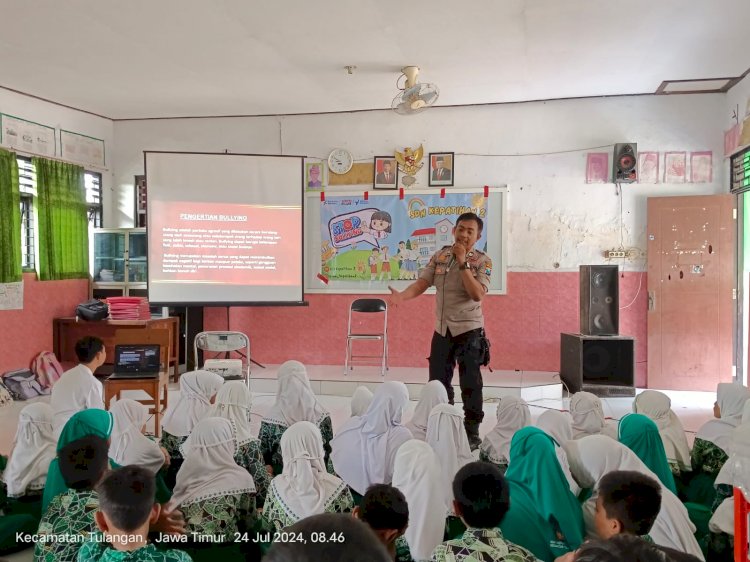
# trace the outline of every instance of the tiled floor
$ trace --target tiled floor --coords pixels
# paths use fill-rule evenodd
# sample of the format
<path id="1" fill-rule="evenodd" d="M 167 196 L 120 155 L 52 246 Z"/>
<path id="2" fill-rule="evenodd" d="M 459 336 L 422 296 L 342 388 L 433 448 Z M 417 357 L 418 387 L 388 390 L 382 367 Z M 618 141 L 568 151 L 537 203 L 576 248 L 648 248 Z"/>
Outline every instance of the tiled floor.
<path id="1" fill-rule="evenodd" d="M 324 382 L 328 380 L 328 391 L 337 394 L 347 391 L 345 396 L 319 393 L 320 402 L 331 414 L 334 432 L 350 417 L 350 394 L 360 381 L 372 387 L 382 381 L 378 370 L 368 367 L 355 369 L 356 376 L 350 374 L 347 379 L 343 374 L 343 366 L 333 367 L 311 367 L 308 371 L 315 390 L 327 390 Z M 672 398 L 672 407 L 681 420 L 691 443 L 698 428 L 711 417 L 715 394 L 706 392 L 665 391 Z M 253 389 L 253 420 L 255 427 L 259 426 L 260 420 L 274 402 L 275 373 L 278 366 L 270 366 L 263 376 L 260 369 L 252 373 L 256 379 L 251 385 Z M 11 447 L 16 430 L 19 410 L 32 401 L 15 403 L 0 409 L 0 453 L 7 454 Z M 418 395 L 419 387 L 427 379 L 424 369 L 403 369 L 390 370 L 385 380 L 401 380 L 407 383 L 413 396 Z M 537 399 L 528 399 L 533 421 L 546 409 L 568 410 L 569 398 L 547 398 L 543 396 Z M 618 419 L 632 410 L 632 398 L 603 398 L 605 415 L 609 418 Z M 485 418 L 480 428 L 480 436 L 486 434 L 494 426 L 497 397 L 485 397 Z M 529 373 L 524 375 L 523 387 L 544 386 L 549 385 L 549 374 L 539 373 Z M 485 376 L 485 385 L 501 385 L 497 388 L 512 387 L 513 383 L 504 379 L 508 374 L 496 373 Z M 32 560 L 31 549 L 0 560 L 11 562 L 25 562 Z M 170 386 L 170 402 L 176 399 L 179 393 L 177 385 L 173 382 Z M 412 401 L 410 408 L 404 418 L 409 420 L 416 402 Z M 48 397 L 40 397 L 35 401 L 48 401 Z M 519 380 L 516 387 L 522 386 Z"/>

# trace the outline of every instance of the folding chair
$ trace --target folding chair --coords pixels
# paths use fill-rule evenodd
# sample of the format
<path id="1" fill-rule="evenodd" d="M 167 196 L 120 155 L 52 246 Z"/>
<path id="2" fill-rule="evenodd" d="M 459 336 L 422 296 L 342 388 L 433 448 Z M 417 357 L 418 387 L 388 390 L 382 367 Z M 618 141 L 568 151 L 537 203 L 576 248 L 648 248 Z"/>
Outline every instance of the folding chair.
<path id="1" fill-rule="evenodd" d="M 346 353 L 344 375 L 348 374 L 354 362 L 365 361 L 370 361 L 374 359 L 380 359 L 381 367 L 381 376 L 385 377 L 385 372 L 388 368 L 387 319 L 387 303 L 381 299 L 356 299 L 351 304 L 349 309 L 346 348 Z M 358 315 L 369 315 L 372 314 L 382 314 L 383 322 L 382 331 L 366 332 L 352 331 L 354 318 L 363 319 Z M 353 355 L 352 345 L 354 341 L 369 340 L 382 341 L 382 353 L 378 355 Z"/>
<path id="2" fill-rule="evenodd" d="M 249 338 L 245 333 L 234 331 L 205 331 L 196 335 L 194 342 L 194 358 L 196 369 L 203 369 L 210 370 L 219 374 L 227 380 L 239 380 L 244 379 L 249 389 L 250 383 L 250 343 Z M 199 351 L 204 353 L 204 360 L 201 368 L 199 358 Z"/>

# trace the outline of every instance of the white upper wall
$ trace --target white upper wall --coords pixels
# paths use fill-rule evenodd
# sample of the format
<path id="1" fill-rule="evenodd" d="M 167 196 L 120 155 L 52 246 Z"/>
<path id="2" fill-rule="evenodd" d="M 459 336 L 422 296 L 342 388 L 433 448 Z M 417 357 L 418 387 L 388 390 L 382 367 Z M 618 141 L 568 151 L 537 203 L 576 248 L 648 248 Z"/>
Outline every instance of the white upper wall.
<path id="1" fill-rule="evenodd" d="M 372 162 L 372 157 L 423 144 L 426 152 L 455 151 L 455 187 L 509 185 L 509 270 L 524 271 L 576 270 L 581 263 L 604 263 L 603 250 L 621 246 L 638 249 L 641 257 L 624 265 L 629 270 L 645 270 L 646 197 L 720 193 L 724 190 L 722 118 L 725 107 L 725 94 L 601 98 L 453 108 L 434 108 L 416 116 L 402 117 L 388 111 L 290 116 L 152 120 L 115 122 L 114 185 L 119 206 L 110 210 L 114 226 L 133 225 L 133 176 L 143 173 L 143 150 L 159 150 L 293 154 L 325 158 L 332 148 L 340 146 L 350 149 L 356 160 Z M 622 232 L 620 226 L 620 201 L 613 184 L 585 184 L 586 150 L 551 155 L 510 156 L 516 154 L 547 153 L 607 145 L 626 141 L 637 142 L 639 151 L 661 151 L 660 174 L 663 178 L 664 151 L 687 151 L 688 163 L 691 151 L 713 150 L 714 156 L 714 178 L 712 184 L 638 184 L 622 186 Z M 421 171 L 415 187 L 424 189 L 427 185 L 426 168 Z M 589 150 L 611 153 L 611 147 Z"/>

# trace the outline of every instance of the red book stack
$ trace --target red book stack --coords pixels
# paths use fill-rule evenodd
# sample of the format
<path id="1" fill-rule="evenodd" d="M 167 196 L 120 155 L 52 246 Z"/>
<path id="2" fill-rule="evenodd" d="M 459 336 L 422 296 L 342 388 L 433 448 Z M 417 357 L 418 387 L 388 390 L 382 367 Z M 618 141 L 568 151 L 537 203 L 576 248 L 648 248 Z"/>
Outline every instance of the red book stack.
<path id="1" fill-rule="evenodd" d="M 107 301 L 110 313 L 110 319 L 115 320 L 147 320 L 151 318 L 148 299 L 144 297 L 109 297 Z"/>

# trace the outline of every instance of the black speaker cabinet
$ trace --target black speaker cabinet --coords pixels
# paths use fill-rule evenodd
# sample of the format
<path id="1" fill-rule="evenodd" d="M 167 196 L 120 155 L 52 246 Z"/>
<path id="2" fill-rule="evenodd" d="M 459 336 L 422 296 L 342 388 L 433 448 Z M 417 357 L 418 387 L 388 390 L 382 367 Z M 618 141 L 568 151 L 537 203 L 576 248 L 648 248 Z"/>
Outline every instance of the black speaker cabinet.
<path id="1" fill-rule="evenodd" d="M 626 336 L 596 336 L 562 333 L 560 352 L 560 378 L 567 386 L 571 394 L 582 390 L 591 392 L 599 396 L 635 396 L 634 378 L 635 370 L 635 357 L 634 338 Z"/>
<path id="2" fill-rule="evenodd" d="M 579 273 L 580 287 L 580 333 L 586 335 L 617 335 L 619 331 L 619 286 L 618 265 L 581 265 Z"/>
<path id="3" fill-rule="evenodd" d="M 613 181 L 616 183 L 632 183 L 637 181 L 637 143 L 619 143 L 615 145 L 613 160 Z"/>

